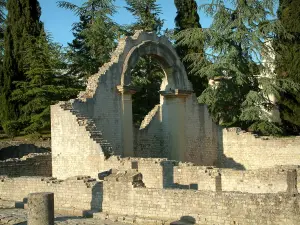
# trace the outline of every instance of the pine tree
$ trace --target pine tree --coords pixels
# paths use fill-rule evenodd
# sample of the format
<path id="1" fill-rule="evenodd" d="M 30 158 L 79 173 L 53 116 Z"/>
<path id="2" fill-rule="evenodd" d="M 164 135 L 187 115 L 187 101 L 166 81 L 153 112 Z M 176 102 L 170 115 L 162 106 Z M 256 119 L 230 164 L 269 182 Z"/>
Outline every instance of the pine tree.
<path id="1" fill-rule="evenodd" d="M 278 17 L 281 22 L 283 26 L 289 34 L 293 36 L 291 40 L 279 34 L 275 43 L 278 49 L 276 60 L 277 67 L 276 71 L 279 77 L 284 78 L 288 77 L 300 85 L 300 17 L 300 8 L 299 1 L 295 0 L 280 0 L 279 8 L 277 13 Z M 285 126 L 288 132 L 294 134 L 299 134 L 300 130 L 300 99 L 299 92 L 293 92 L 290 90 L 281 94 L 280 105 L 282 119 Z"/>
<path id="2" fill-rule="evenodd" d="M 192 48 L 203 41 L 205 42 L 205 58 L 199 60 L 199 54 L 195 53 L 188 55 L 188 59 L 192 60 L 193 72 L 208 79 L 217 80 L 221 80 L 218 85 L 208 87 L 199 98 L 200 102 L 207 103 L 214 118 L 217 122 L 231 124 L 236 123 L 241 124 L 242 120 L 247 125 L 253 124 L 250 129 L 266 134 L 277 134 L 282 132 L 279 126 L 269 121 L 268 112 L 272 107 L 272 103 L 268 97 L 271 94 L 278 98 L 280 90 L 287 89 L 296 89 L 294 83 L 289 80 L 276 79 L 270 68 L 262 64 L 261 59 L 261 53 L 271 49 L 261 41 L 274 38 L 274 33 L 280 29 L 277 21 L 269 19 L 275 16 L 273 12 L 274 6 L 273 0 L 256 0 L 250 1 L 237 0 L 225 2 L 223 1 L 218 1 L 202 6 L 206 13 L 213 17 L 213 23 L 209 29 L 190 29 L 179 33 L 180 44 L 188 46 Z M 271 75 L 257 79 L 257 75 L 263 72 Z"/>
<path id="3" fill-rule="evenodd" d="M 69 2 L 62 1 L 58 2 L 58 6 L 64 8 L 71 10 L 77 15 L 79 16 L 80 21 L 73 26 L 73 34 L 75 38 L 69 45 L 69 50 L 68 54 L 70 62 L 70 73 L 86 79 L 88 77 L 98 71 L 99 67 L 109 60 L 110 54 L 116 46 L 116 40 L 119 36 L 121 28 L 117 24 L 112 21 L 111 17 L 115 12 L 115 6 L 112 4 L 113 0 L 88 0 L 80 6 L 75 5 Z"/>
<path id="4" fill-rule="evenodd" d="M 1 105 L 0 112 L 2 124 L 9 124 L 11 120 L 16 120 L 20 114 L 21 105 L 18 104 L 11 101 L 11 94 L 16 88 L 14 81 L 21 81 L 25 79 L 24 62 L 25 59 L 24 54 L 25 50 L 32 47 L 31 43 L 25 47 L 29 37 L 38 37 L 43 29 L 43 26 L 39 19 L 41 13 L 41 9 L 37 0 L 7 0 L 7 12 L 8 10 L 4 39 L 4 51 L 5 53 L 3 61 L 3 72 L 1 96 Z M 9 127 L 10 125 L 5 126 Z"/>
<path id="5" fill-rule="evenodd" d="M 144 31 L 160 33 L 161 29 L 163 25 L 163 21 L 159 17 L 160 12 L 161 14 L 161 10 L 159 6 L 156 2 L 156 0 L 126 0 L 127 5 L 126 9 L 136 18 L 136 22 L 130 26 L 129 27 L 133 33 L 135 29 L 136 30 L 144 30 Z"/>
<path id="6" fill-rule="evenodd" d="M 65 60 L 62 58 L 63 54 L 59 45 L 53 42 L 43 33 L 38 37 L 29 37 L 24 46 L 28 45 L 32 47 L 26 49 L 24 55 L 25 56 L 24 65 L 26 72 L 26 80 L 15 82 L 17 89 L 12 92 L 12 101 L 19 103 L 22 107 L 20 108 L 21 114 L 18 119 L 18 121 L 24 129 L 25 133 L 30 134 L 43 131 L 50 129 L 50 105 L 57 103 L 60 100 L 66 100 L 76 96 L 78 93 L 80 86 L 78 82 L 71 76 L 62 73 L 66 68 Z"/>
<path id="7" fill-rule="evenodd" d="M 177 15 L 175 19 L 175 34 L 183 30 L 193 28 L 200 28 L 201 30 L 200 18 L 197 11 L 197 4 L 195 0 L 174 0 L 175 5 L 177 9 Z M 202 92 L 207 88 L 208 80 L 192 72 L 190 68 L 191 66 L 191 62 L 185 60 L 185 57 L 189 54 L 198 53 L 201 58 L 205 55 L 203 54 L 204 48 L 203 43 L 198 43 L 198 45 L 191 48 L 187 46 L 181 46 L 176 44 L 181 40 L 178 40 L 175 42 L 176 46 L 176 50 L 181 59 L 182 60 L 187 71 L 189 80 L 192 82 L 194 91 L 197 97 L 201 95 Z"/>
<path id="8" fill-rule="evenodd" d="M 140 58 L 134 69 L 131 72 L 132 83 L 131 84 L 139 90 L 137 93 L 132 96 L 133 104 L 133 121 L 136 126 L 139 126 L 144 118 L 147 114 L 155 105 L 159 103 L 159 92 L 162 79 L 164 76 L 160 63 L 150 56 L 145 56 Z M 160 9 L 159 5 L 154 0 L 126 0 L 128 6 L 124 7 L 135 16 L 136 20 L 134 24 L 128 26 L 129 31 L 128 34 L 133 34 L 135 30 L 143 30 L 149 32 L 154 32 L 159 34 L 163 25 L 163 20 L 159 19 Z"/>

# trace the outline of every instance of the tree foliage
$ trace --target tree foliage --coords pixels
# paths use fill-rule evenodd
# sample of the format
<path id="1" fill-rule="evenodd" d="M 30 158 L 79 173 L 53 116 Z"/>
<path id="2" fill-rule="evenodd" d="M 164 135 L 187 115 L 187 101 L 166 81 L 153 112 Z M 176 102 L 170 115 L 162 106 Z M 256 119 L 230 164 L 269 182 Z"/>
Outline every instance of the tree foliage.
<path id="1" fill-rule="evenodd" d="M 97 72 L 99 67 L 109 60 L 111 51 L 116 47 L 116 41 L 121 32 L 121 28 L 116 23 L 112 21 L 111 17 L 115 12 L 115 7 L 112 0 L 88 0 L 80 6 L 75 5 L 69 2 L 61 1 L 58 2 L 58 6 L 67 9 L 72 10 L 79 18 L 81 20 L 73 25 L 73 34 L 75 38 L 69 45 L 69 49 L 68 53 L 70 73 L 84 79 Z"/>
<path id="2" fill-rule="evenodd" d="M 163 20 L 160 19 L 159 16 L 161 12 L 161 8 L 159 6 L 156 2 L 156 0 L 126 0 L 127 5 L 126 9 L 136 18 L 136 22 L 129 26 L 129 28 L 133 33 L 135 29 L 136 30 L 142 30 L 151 32 L 152 31 L 158 33 L 160 33 L 161 29 L 163 25 Z"/>
<path id="3" fill-rule="evenodd" d="M 283 35 L 278 32 L 275 43 L 277 49 L 276 62 L 276 72 L 280 78 L 288 78 L 292 80 L 298 84 L 300 84 L 300 16 L 300 8 L 299 1 L 293 0 L 280 0 L 279 8 L 277 13 L 279 19 L 286 30 L 292 37 L 291 39 L 287 38 Z M 281 115 L 285 126 L 288 132 L 294 134 L 299 134 L 300 130 L 300 99 L 299 92 L 289 90 L 286 92 L 281 93 L 280 103 Z"/>
<path id="4" fill-rule="evenodd" d="M 265 44 L 265 40 L 273 39 L 276 32 L 282 29 L 278 21 L 274 20 L 274 0 L 255 0 L 251 1 L 237 0 L 225 2 L 220 0 L 214 0 L 211 4 L 201 5 L 202 9 L 213 18 L 213 22 L 210 28 L 206 29 L 189 29 L 181 32 L 177 35 L 180 40 L 179 44 L 193 48 L 204 41 L 205 51 L 205 58 L 199 59 L 201 55 L 197 53 L 188 54 L 187 59 L 192 62 L 192 71 L 201 76 L 213 80 L 217 78 L 222 80 L 218 86 L 214 85 L 207 88 L 200 97 L 198 101 L 207 103 L 214 118 L 217 122 L 231 125 L 234 123 L 250 125 L 251 124 L 270 124 L 277 127 L 277 130 L 262 129 L 258 130 L 263 133 L 279 133 L 280 128 L 269 120 L 268 113 L 274 105 L 268 96 L 273 95 L 278 98 L 280 92 L 287 89 L 297 89 L 293 82 L 277 78 L 269 64 L 262 64 L 262 53 L 272 51 L 271 47 Z M 257 131 L 255 128 L 262 126 L 254 126 L 253 129 Z M 226 99 L 223 98 L 226 92 Z"/>
<path id="5" fill-rule="evenodd" d="M 35 43 L 35 45 L 26 49 L 25 54 L 26 59 L 24 65 L 26 72 L 26 80 L 22 81 L 15 81 L 14 84 L 16 85 L 17 89 L 12 92 L 12 100 L 22 105 L 20 109 L 21 111 L 18 121 L 23 128 L 25 132 L 30 134 L 50 129 L 50 106 L 56 103 L 60 100 L 67 100 L 76 96 L 81 86 L 74 77 L 64 74 L 63 72 L 66 68 L 65 62 L 61 48 L 58 44 L 52 42 L 45 34 L 41 33 L 40 37 L 32 37 L 28 39 L 28 44 Z"/>
<path id="6" fill-rule="evenodd" d="M 184 65 L 187 71 L 188 77 L 192 84 L 193 84 L 193 88 L 195 92 L 196 96 L 200 96 L 202 92 L 206 89 L 208 82 L 206 78 L 200 76 L 194 72 L 190 71 L 192 66 L 190 61 L 184 60 L 187 55 L 195 53 L 199 55 L 199 60 L 204 57 L 204 45 L 203 41 L 197 44 L 197 46 L 191 47 L 180 45 L 177 43 L 181 41 L 178 38 L 175 42 L 176 46 L 176 50 Z M 181 31 L 192 28 L 197 28 L 201 29 L 200 18 L 197 11 L 198 8 L 195 0 L 174 0 L 177 10 L 177 14 L 175 20 L 175 35 Z"/>
<path id="7" fill-rule="evenodd" d="M 37 0 L 7 0 L 7 11 L 8 11 L 4 36 L 4 49 L 3 70 L 3 74 L 1 80 L 1 97 L 0 119 L 2 124 L 11 120 L 16 120 L 20 114 L 20 109 L 22 105 L 11 101 L 11 94 L 16 88 L 14 81 L 22 81 L 26 79 L 24 65 L 25 57 L 24 53 L 27 48 L 31 48 L 34 43 L 26 44 L 29 37 L 38 37 L 43 30 L 43 25 L 40 21 L 41 10 Z"/>

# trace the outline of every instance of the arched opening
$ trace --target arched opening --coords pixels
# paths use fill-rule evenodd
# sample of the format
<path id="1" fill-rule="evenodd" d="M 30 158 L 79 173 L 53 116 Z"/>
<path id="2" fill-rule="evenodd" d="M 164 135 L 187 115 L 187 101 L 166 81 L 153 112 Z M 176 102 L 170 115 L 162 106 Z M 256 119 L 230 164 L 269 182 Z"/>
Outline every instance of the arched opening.
<path id="1" fill-rule="evenodd" d="M 123 157 L 137 156 L 134 152 L 137 137 L 143 136 L 143 140 L 139 142 L 143 144 L 142 150 L 146 148 L 149 150 L 147 156 L 151 157 L 153 156 L 151 148 L 168 149 L 165 156 L 171 159 L 183 159 L 183 154 L 185 151 L 185 140 L 183 135 L 185 116 L 185 97 L 191 93 L 191 85 L 187 78 L 185 70 L 177 55 L 175 50 L 167 42 L 151 41 L 147 40 L 130 48 L 122 63 L 121 85 L 118 85 L 118 90 L 122 95 L 121 103 L 122 109 L 122 125 Z M 152 140 L 156 140 L 161 138 L 161 142 L 153 144 Z M 151 115 L 155 113 L 155 118 Z M 142 143 L 144 139 L 147 143 Z M 138 126 L 140 129 L 133 128 Z M 150 133 L 151 138 L 148 139 Z M 158 104 L 158 107 L 153 107 Z"/>
<path id="2" fill-rule="evenodd" d="M 145 117 L 154 107 L 160 103 L 160 96 L 159 92 L 161 87 L 162 80 L 165 76 L 163 68 L 161 64 L 158 59 L 150 55 L 147 55 L 140 58 L 133 69 L 131 71 L 131 81 L 130 85 L 136 88 L 137 92 L 132 96 L 132 105 L 133 123 L 134 127 L 138 128 L 141 124 Z"/>

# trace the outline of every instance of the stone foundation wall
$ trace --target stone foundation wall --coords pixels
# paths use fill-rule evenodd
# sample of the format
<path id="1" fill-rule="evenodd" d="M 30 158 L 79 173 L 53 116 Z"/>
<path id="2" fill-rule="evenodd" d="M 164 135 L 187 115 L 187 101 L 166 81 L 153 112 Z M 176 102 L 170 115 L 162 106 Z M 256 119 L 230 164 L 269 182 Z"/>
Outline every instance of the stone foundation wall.
<path id="1" fill-rule="evenodd" d="M 223 154 L 222 161 L 222 166 L 228 168 L 249 169 L 253 169 L 273 167 L 277 165 L 300 165 L 300 137 L 280 138 L 276 138 L 270 137 L 266 138 L 262 137 L 258 137 L 250 133 L 241 131 L 240 129 L 234 128 L 224 129 L 220 132 L 219 139 L 220 143 L 224 143 L 219 147 L 220 154 Z"/>
<path id="2" fill-rule="evenodd" d="M 144 183 L 147 188 L 173 188 L 190 189 L 216 191 L 235 191 L 253 193 L 272 193 L 285 192 L 288 186 L 287 179 L 287 171 L 296 170 L 300 178 L 300 166 L 286 166 L 245 171 L 229 169 L 221 169 L 213 167 L 195 166 L 190 163 L 179 163 L 175 161 L 171 161 L 166 159 L 136 158 L 126 158 L 112 157 L 104 162 L 107 169 L 113 169 L 121 171 L 125 171 L 131 169 L 137 169 L 142 174 Z M 300 180 L 298 177 L 298 185 L 300 188 Z"/>
<path id="3" fill-rule="evenodd" d="M 200 224 L 281 224 L 300 224 L 300 212 L 299 208 L 300 200 L 300 195 L 278 194 L 254 194 L 231 192 L 215 192 L 187 190 L 161 189 L 157 189 L 143 188 L 138 176 L 131 173 L 127 173 L 120 177 L 121 175 L 108 177 L 104 185 L 103 211 L 107 213 L 157 219 L 160 218 L 167 220 L 178 220 L 183 216 L 188 216 L 194 219 L 195 223 Z"/>
<path id="4" fill-rule="evenodd" d="M 54 192 L 55 201 L 55 211 L 60 212 L 66 213 L 70 215 L 82 215 L 83 210 L 94 210 L 98 211 L 101 209 L 102 195 L 102 182 L 97 182 L 87 177 L 77 177 L 69 178 L 63 181 L 52 178 L 38 177 L 36 178 L 30 177 L 10 178 L 4 177 L 0 177 L 0 199 L 14 201 L 19 202 L 23 202 L 27 197 L 29 193 L 40 192 Z"/>
<path id="5" fill-rule="evenodd" d="M 5 160 L 11 158 L 20 158 L 31 153 L 42 153 L 49 152 L 51 147 L 51 141 L 49 140 L 47 141 L 40 141 L 33 143 L 28 142 L 24 141 L 0 141 L 0 160 Z"/>
<path id="6" fill-rule="evenodd" d="M 52 169 L 51 154 L 49 153 L 32 153 L 19 159 L 9 159 L 4 161 L 0 161 L 0 175 L 4 175 L 12 177 L 29 176 L 40 176 L 51 177 L 52 175 Z"/>
<path id="7" fill-rule="evenodd" d="M 229 169 L 221 169 L 210 167 L 205 167 L 191 166 L 187 164 L 183 164 L 174 167 L 174 182 L 183 185 L 187 185 L 187 187 L 192 184 L 197 184 L 198 190 L 221 191 L 233 191 L 253 193 L 272 193 L 285 192 L 288 187 L 288 183 L 287 179 L 288 175 L 288 171 L 296 170 L 298 174 L 298 185 L 300 188 L 300 181 L 299 177 L 300 173 L 300 168 L 297 166 L 283 167 L 279 167 L 253 170 L 241 171 Z"/>
<path id="8" fill-rule="evenodd" d="M 113 169 L 121 171 L 125 171 L 131 169 L 136 169 L 142 173 L 144 183 L 145 183 L 146 187 L 151 188 L 161 188 L 168 187 L 172 186 L 173 182 L 173 167 L 178 163 L 174 161 L 170 161 L 166 159 L 150 158 L 126 158 L 112 157 L 105 161 L 105 167 L 108 169 Z"/>

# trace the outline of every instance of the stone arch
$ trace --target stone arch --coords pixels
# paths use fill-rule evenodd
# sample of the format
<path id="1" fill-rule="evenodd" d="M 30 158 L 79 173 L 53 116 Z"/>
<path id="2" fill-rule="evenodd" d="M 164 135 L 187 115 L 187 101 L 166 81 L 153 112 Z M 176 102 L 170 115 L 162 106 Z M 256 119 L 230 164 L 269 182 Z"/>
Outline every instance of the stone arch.
<path id="1" fill-rule="evenodd" d="M 149 55 L 157 59 L 161 65 L 165 73 L 165 77 L 167 81 L 167 85 L 164 86 L 162 91 L 172 89 L 176 89 L 187 90 L 192 88 L 187 78 L 186 72 L 183 65 L 180 60 L 171 43 L 167 42 L 162 43 L 158 41 L 152 40 L 147 40 L 137 45 L 132 47 L 125 58 L 122 70 L 121 79 L 121 85 L 129 85 L 131 81 L 130 71 L 133 69 L 140 57 L 144 56 Z"/>
<path id="2" fill-rule="evenodd" d="M 79 103 L 81 110 L 83 107 L 88 116 L 92 117 L 95 121 L 98 130 L 103 130 L 104 138 L 111 142 L 115 153 L 124 156 L 133 156 L 133 129 L 132 106 L 132 95 L 136 92 L 135 88 L 130 85 L 131 81 L 131 71 L 137 63 L 140 57 L 150 55 L 156 58 L 160 63 L 165 74 L 160 89 L 160 104 L 161 120 L 165 120 L 165 127 L 173 132 L 171 135 L 174 140 L 179 140 L 180 132 L 184 129 L 184 121 L 179 119 L 184 117 L 184 99 L 192 93 L 192 86 L 188 79 L 185 69 L 171 42 L 164 36 L 159 36 L 154 33 L 150 32 L 137 31 L 133 36 L 123 38 L 119 40 L 118 46 L 111 56 L 111 60 L 100 68 L 98 73 L 92 76 L 88 80 L 86 91 L 80 93 L 76 102 Z M 173 144 L 174 152 L 178 153 L 183 148 L 184 139 L 180 144 Z M 178 121 L 182 122 L 176 127 L 169 125 L 173 123 L 179 124 Z M 177 111 L 166 116 L 167 111 Z M 170 158 L 179 159 L 178 157 L 170 156 Z"/>

